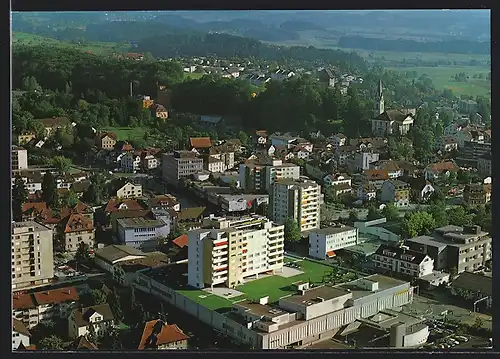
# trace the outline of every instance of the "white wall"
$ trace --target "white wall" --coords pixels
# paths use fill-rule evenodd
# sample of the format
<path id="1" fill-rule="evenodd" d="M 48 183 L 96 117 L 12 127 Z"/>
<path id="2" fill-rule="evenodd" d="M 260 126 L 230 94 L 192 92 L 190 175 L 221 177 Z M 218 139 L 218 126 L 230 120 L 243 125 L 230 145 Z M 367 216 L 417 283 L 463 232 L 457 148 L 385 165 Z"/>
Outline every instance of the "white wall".
<path id="1" fill-rule="evenodd" d="M 406 347 L 414 347 L 422 345 L 426 343 L 429 336 L 429 328 L 430 327 L 426 326 L 424 328 L 414 333 L 410 334 L 404 336 L 403 341 L 403 346 Z"/>
<path id="2" fill-rule="evenodd" d="M 30 340 L 29 336 L 26 336 L 26 335 L 13 330 L 12 333 L 12 350 L 17 350 L 17 349 L 21 343 L 26 347 L 28 347 L 30 344 Z"/>

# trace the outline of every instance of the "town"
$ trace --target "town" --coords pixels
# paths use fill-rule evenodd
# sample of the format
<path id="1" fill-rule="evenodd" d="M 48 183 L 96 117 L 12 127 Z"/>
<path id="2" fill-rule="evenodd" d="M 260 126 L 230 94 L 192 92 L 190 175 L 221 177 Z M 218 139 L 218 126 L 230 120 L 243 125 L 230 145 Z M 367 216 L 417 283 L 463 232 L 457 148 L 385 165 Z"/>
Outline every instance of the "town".
<path id="1" fill-rule="evenodd" d="M 383 69 L 355 70 L 338 63 L 294 65 L 244 59 L 193 56 L 157 60 L 140 53 L 117 54 L 101 63 L 91 54 L 50 50 L 42 55 L 25 47 L 14 54 L 12 177 L 12 350 L 160 350 L 169 349 L 216 350 L 395 348 L 430 350 L 492 348 L 492 311 L 491 116 L 483 98 L 460 97 L 433 89 L 430 77 L 409 81 Z M 136 80 L 117 73 L 124 67 Z M 87 71 L 78 78 L 68 75 L 72 71 Z"/>

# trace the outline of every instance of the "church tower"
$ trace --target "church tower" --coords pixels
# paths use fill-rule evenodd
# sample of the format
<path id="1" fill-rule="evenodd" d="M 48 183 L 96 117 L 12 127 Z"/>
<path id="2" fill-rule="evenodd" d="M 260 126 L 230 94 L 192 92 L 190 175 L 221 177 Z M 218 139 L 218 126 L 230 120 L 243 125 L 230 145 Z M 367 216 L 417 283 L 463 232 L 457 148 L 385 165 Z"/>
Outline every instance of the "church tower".
<path id="1" fill-rule="evenodd" d="M 385 106 L 383 94 L 383 87 L 381 79 L 379 81 L 379 85 L 377 97 L 376 102 L 376 107 L 375 116 L 377 116 L 381 114 L 385 111 Z"/>

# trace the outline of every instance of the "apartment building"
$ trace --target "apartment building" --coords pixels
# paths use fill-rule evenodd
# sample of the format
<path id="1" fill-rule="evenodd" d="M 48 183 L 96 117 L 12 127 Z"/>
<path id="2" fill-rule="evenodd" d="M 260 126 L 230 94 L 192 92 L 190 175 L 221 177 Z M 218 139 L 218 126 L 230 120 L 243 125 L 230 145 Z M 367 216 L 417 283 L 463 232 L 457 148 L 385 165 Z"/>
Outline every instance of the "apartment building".
<path id="1" fill-rule="evenodd" d="M 472 207 L 482 206 L 491 201 L 491 184 L 476 183 L 478 184 L 467 184 L 464 189 L 463 196 L 464 203 Z"/>
<path id="2" fill-rule="evenodd" d="M 270 207 L 268 212 L 272 220 L 283 225 L 288 218 L 294 218 L 298 223 L 301 231 L 312 230 L 320 227 L 320 207 L 323 202 L 323 196 L 321 192 L 321 186 L 314 181 L 302 178 L 298 180 L 288 179 L 280 179 L 275 181 L 273 185 L 270 197 Z"/>
<path id="3" fill-rule="evenodd" d="M 466 226 L 462 227 L 449 225 L 435 229 L 434 233 L 430 236 L 422 236 L 411 238 L 405 241 L 405 244 L 412 250 L 426 254 L 434 260 L 434 266 L 436 270 L 448 270 L 455 268 L 459 274 L 465 271 L 474 271 L 484 267 L 486 262 L 492 259 L 491 240 L 491 236 L 486 232 L 482 231 L 480 226 Z"/>
<path id="4" fill-rule="evenodd" d="M 59 227 L 61 242 L 61 247 L 67 252 L 74 253 L 78 250 L 80 243 L 84 243 L 90 247 L 88 248 L 94 248 L 95 242 L 95 230 L 93 220 L 84 214 L 77 213 L 75 214 L 71 214 L 59 223 Z"/>
<path id="5" fill-rule="evenodd" d="M 169 235 L 171 228 L 171 219 L 169 211 L 164 209 L 155 208 L 151 210 L 153 213 L 153 218 L 140 217 L 136 218 L 123 218 L 117 219 L 117 238 L 120 243 L 144 250 L 149 250 L 155 248 L 159 238 L 166 237 Z"/>
<path id="6" fill-rule="evenodd" d="M 176 181 L 182 178 L 188 177 L 192 175 L 203 171 L 203 159 L 198 156 L 195 152 L 187 151 L 176 151 L 172 154 L 162 154 L 162 164 L 163 178 L 167 180 L 171 180 Z"/>
<path id="7" fill-rule="evenodd" d="M 121 187 L 117 190 L 116 195 L 117 198 L 123 198 L 127 199 L 131 198 L 142 197 L 142 186 L 143 185 L 134 183 L 128 182 Z"/>
<path id="8" fill-rule="evenodd" d="M 355 228 L 347 226 L 341 226 L 337 227 L 332 227 L 313 230 L 309 234 L 309 256 L 321 259 L 331 258 L 335 256 L 335 251 L 341 249 L 349 247 L 357 244 L 358 234 L 358 228 Z"/>
<path id="9" fill-rule="evenodd" d="M 284 253 L 284 226 L 275 224 L 263 216 L 245 216 L 247 217 L 221 218 L 212 217 L 205 219 L 202 228 L 193 230 L 188 233 L 188 284 L 197 288 L 213 287 L 217 285 L 224 285 L 231 288 L 243 283 L 246 278 L 264 273 L 280 271 L 283 267 Z"/>
<path id="10" fill-rule="evenodd" d="M 28 169 L 28 157 L 27 150 L 21 147 L 16 146 L 12 146 L 12 170 L 21 170 Z"/>
<path id="11" fill-rule="evenodd" d="M 376 151 L 372 150 L 362 150 L 349 155 L 347 159 L 347 165 L 349 170 L 353 172 L 357 172 L 366 170 L 370 169 L 370 165 L 371 163 L 379 161 L 380 153 Z"/>
<path id="12" fill-rule="evenodd" d="M 477 162 L 477 166 L 478 172 L 480 175 L 487 176 L 491 176 L 492 170 L 492 158 L 491 154 L 486 154 L 479 157 L 478 156 Z"/>
<path id="13" fill-rule="evenodd" d="M 382 244 L 372 256 L 372 261 L 376 270 L 383 272 L 396 273 L 417 278 L 432 274 L 434 270 L 434 260 L 424 253 L 418 252 L 401 247 L 395 247 Z"/>
<path id="14" fill-rule="evenodd" d="M 17 289 L 49 283 L 54 276 L 53 255 L 53 234 L 52 230 L 38 223 L 31 221 L 24 222 L 12 222 L 11 248 L 12 282 L 12 289 Z"/>
<path id="15" fill-rule="evenodd" d="M 285 163 L 281 160 L 273 159 L 269 156 L 265 155 L 261 155 L 253 159 L 248 160 L 239 166 L 239 181 L 242 189 L 247 192 L 265 192 L 270 191 L 275 180 L 282 179 L 299 179 L 300 175 L 300 166 L 289 163 Z"/>
<path id="16" fill-rule="evenodd" d="M 479 159 L 485 156 L 492 156 L 492 150 L 491 143 L 484 143 L 472 141 L 465 141 L 458 155 L 455 160 L 458 165 L 464 167 L 470 167 L 477 168 Z"/>

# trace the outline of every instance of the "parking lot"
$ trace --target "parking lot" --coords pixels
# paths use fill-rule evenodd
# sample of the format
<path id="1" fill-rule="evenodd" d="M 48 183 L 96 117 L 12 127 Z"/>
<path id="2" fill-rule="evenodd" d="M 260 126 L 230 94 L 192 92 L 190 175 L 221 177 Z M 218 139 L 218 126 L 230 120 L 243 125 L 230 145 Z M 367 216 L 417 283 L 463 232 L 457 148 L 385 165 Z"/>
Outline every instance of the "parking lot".
<path id="1" fill-rule="evenodd" d="M 483 338 L 469 335 L 470 334 L 456 334 L 456 330 L 458 329 L 458 325 L 450 323 L 447 323 L 441 320 L 432 320 L 432 319 L 427 322 L 428 326 L 429 324 L 430 334 L 427 344 L 422 348 L 425 349 L 435 350 L 444 349 L 484 349 L 488 346 L 488 342 L 487 338 Z"/>

